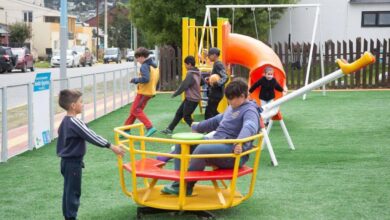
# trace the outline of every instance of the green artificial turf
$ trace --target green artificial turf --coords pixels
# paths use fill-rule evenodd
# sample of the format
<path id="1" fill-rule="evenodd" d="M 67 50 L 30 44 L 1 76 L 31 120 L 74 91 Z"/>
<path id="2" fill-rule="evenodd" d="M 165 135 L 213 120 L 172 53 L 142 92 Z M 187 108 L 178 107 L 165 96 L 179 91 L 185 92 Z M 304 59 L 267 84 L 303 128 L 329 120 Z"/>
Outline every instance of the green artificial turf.
<path id="1" fill-rule="evenodd" d="M 274 124 L 270 137 L 279 163 L 279 167 L 271 167 L 267 149 L 263 151 L 254 196 L 237 207 L 226 210 L 212 211 L 220 219 L 303 219 L 390 219 L 390 149 L 389 145 L 390 91 L 371 91 L 353 92 L 328 92 L 326 97 L 319 92 L 310 93 L 307 100 L 296 99 L 281 107 L 284 119 L 295 146 L 295 152 L 289 149 L 278 122 Z M 61 203 L 63 180 L 59 170 L 59 160 L 56 156 L 55 141 L 45 147 L 19 155 L 0 165 L 0 219 L 62 219 Z M 83 174 L 81 205 L 79 211 L 79 219 L 135 219 L 137 205 L 122 193 L 119 182 L 116 158 L 109 150 L 88 145 L 88 150 L 85 160 L 86 167 Z M 159 130 L 166 128 L 180 103 L 180 98 L 170 99 L 170 94 L 160 94 L 148 104 L 146 111 L 154 124 Z M 127 116 L 130 107 L 126 106 L 88 125 L 99 134 L 113 141 L 113 128 L 122 124 Z M 195 219 L 193 216 L 158 215 L 145 217 L 145 219 Z M 188 131 L 188 127 L 182 122 L 175 131 Z M 200 120 L 202 117 L 197 109 L 195 119 Z M 249 180 L 242 178 L 241 183 Z"/>

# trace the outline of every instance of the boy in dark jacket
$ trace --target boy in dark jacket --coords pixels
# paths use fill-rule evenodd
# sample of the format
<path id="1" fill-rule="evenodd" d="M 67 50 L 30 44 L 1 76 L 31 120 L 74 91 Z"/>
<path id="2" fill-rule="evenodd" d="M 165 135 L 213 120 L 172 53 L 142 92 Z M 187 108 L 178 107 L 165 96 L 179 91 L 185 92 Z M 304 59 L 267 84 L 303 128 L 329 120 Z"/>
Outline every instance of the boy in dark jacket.
<path id="1" fill-rule="evenodd" d="M 219 114 L 218 110 L 217 110 L 219 103 L 222 99 L 224 94 L 224 87 L 228 79 L 225 68 L 223 64 L 219 59 L 220 51 L 218 48 L 210 48 L 208 55 L 210 61 L 214 62 L 211 74 L 217 74 L 220 76 L 220 80 L 216 83 L 214 84 L 210 84 L 210 86 L 208 92 L 208 100 L 205 112 L 205 119 L 208 119 L 213 117 Z"/>
<path id="2" fill-rule="evenodd" d="M 103 148 L 110 148 L 115 154 L 123 156 L 124 152 L 121 148 L 113 145 L 90 129 L 87 126 L 84 122 L 77 118 L 76 119 L 77 114 L 81 113 L 83 108 L 82 98 L 81 100 L 82 93 L 76 90 L 71 90 L 65 89 L 60 92 L 59 97 L 59 105 L 68 112 L 62 121 L 58 131 L 57 150 L 57 154 L 61 159 L 61 173 L 64 178 L 64 187 L 62 203 L 63 215 L 66 219 L 77 219 L 77 213 L 80 203 L 81 190 L 82 168 L 84 167 L 83 158 L 86 152 L 86 141 Z"/>
<path id="3" fill-rule="evenodd" d="M 183 92 L 185 92 L 185 98 L 177 110 L 174 118 L 167 128 L 160 132 L 164 134 L 171 135 L 173 131 L 182 118 L 190 127 L 193 121 L 191 115 L 195 110 L 200 100 L 201 100 L 200 87 L 203 83 L 200 73 L 199 69 L 195 67 L 195 58 L 192 56 L 187 56 L 184 60 L 185 66 L 187 70 L 186 78 L 182 82 L 179 87 L 174 93 L 171 98 L 173 98 L 179 95 Z"/>

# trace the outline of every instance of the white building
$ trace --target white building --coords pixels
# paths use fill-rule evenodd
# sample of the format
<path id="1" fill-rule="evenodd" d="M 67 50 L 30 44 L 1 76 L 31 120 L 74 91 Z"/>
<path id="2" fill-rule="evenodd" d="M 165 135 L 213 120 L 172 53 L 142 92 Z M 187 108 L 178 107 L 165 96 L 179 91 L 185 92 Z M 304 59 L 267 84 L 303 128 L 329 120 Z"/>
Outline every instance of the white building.
<path id="1" fill-rule="evenodd" d="M 317 29 L 316 40 L 318 43 L 320 35 L 323 42 L 327 40 L 337 41 L 348 40 L 354 40 L 358 37 L 369 39 L 388 39 L 390 36 L 390 0 L 300 0 L 297 4 L 320 4 L 320 18 Z M 281 18 L 273 28 L 271 34 L 273 43 L 278 42 L 287 42 L 289 34 L 291 34 L 291 42 L 310 42 L 312 35 L 316 9 L 315 8 L 299 8 L 287 9 Z"/>

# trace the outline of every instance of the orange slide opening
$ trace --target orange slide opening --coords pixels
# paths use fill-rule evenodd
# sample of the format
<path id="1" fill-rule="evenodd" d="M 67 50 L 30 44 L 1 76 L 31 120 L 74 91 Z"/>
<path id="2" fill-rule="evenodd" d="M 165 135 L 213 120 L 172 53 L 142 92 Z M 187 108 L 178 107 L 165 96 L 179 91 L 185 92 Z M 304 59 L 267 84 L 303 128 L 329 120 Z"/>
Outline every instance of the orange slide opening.
<path id="1" fill-rule="evenodd" d="M 223 56 L 223 62 L 226 64 L 238 64 L 250 69 L 248 80 L 249 87 L 262 77 L 264 73 L 264 69 L 269 66 L 274 67 L 274 77 L 282 87 L 286 85 L 286 78 L 282 63 L 276 53 L 268 46 L 262 42 L 248 36 L 231 33 L 231 27 L 229 23 L 225 22 L 222 27 L 222 35 L 223 42 L 222 46 Z M 259 95 L 260 89 L 258 88 L 249 96 L 260 105 Z M 275 90 L 275 99 L 282 97 L 282 93 Z M 273 119 L 276 120 L 281 119 L 280 111 Z"/>

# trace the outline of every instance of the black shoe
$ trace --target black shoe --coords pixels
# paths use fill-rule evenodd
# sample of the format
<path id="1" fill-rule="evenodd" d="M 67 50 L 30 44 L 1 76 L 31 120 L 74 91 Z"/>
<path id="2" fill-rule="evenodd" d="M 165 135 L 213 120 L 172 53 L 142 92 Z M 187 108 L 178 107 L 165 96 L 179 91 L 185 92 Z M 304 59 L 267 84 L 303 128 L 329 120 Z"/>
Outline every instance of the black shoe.
<path id="1" fill-rule="evenodd" d="M 167 135 L 172 135 L 173 131 L 168 128 L 167 128 L 164 130 L 160 131 L 160 133 Z"/>

